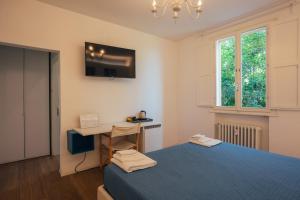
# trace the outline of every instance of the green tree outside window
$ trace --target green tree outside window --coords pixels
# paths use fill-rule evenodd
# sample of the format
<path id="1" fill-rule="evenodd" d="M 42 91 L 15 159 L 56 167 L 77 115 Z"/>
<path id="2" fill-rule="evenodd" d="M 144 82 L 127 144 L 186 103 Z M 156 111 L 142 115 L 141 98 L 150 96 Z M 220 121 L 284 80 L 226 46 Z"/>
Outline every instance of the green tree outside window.
<path id="1" fill-rule="evenodd" d="M 236 38 L 232 37 L 227 39 L 220 42 L 219 44 L 221 48 L 221 105 L 224 106 L 235 106 L 235 50 L 236 52 L 235 45 L 235 39 Z"/>
<path id="2" fill-rule="evenodd" d="M 266 29 L 261 29 L 256 31 L 248 33 L 243 34 L 241 38 L 242 58 L 242 106 L 245 107 L 263 108 L 266 107 Z"/>

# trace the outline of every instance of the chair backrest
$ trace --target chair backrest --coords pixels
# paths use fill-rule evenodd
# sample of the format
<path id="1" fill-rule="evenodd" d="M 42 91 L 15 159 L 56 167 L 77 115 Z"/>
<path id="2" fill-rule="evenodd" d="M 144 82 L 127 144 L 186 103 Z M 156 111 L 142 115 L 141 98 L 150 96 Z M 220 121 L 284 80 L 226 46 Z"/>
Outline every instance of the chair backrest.
<path id="1" fill-rule="evenodd" d="M 135 125 L 137 126 L 126 127 L 122 127 L 114 126 L 112 128 L 111 137 L 117 137 L 129 135 L 138 134 L 140 133 L 140 126 L 141 128 L 140 124 Z"/>

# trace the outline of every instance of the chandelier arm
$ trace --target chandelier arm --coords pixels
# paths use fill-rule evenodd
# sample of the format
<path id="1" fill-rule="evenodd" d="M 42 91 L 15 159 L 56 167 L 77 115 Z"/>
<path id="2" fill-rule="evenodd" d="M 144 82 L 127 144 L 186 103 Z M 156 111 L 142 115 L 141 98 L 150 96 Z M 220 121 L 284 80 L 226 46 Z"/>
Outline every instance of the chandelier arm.
<path id="1" fill-rule="evenodd" d="M 157 12 L 155 18 L 160 19 L 164 16 L 166 12 L 170 5 L 171 0 L 167 0 L 165 1 L 163 7 L 162 5 L 158 7 L 157 5 L 158 8 L 162 8 L 162 11 L 159 15 Z"/>
<path id="2" fill-rule="evenodd" d="M 170 5 L 170 2 L 172 1 L 168 0 L 167 0 L 162 12 L 162 16 L 164 16 L 167 10 Z"/>
<path id="3" fill-rule="evenodd" d="M 156 0 L 157 4 L 158 9 L 159 8 L 163 8 L 168 4 L 170 4 L 168 3 L 172 0 L 167 0 L 159 1 L 161 0 Z"/>
<path id="4" fill-rule="evenodd" d="M 194 16 L 192 13 L 191 9 L 190 9 L 188 1 L 185 2 L 186 8 L 187 10 L 189 15 L 190 15 L 191 18 L 195 20 L 199 18 L 198 16 Z"/>
<path id="5" fill-rule="evenodd" d="M 199 6 L 198 7 L 197 3 L 192 2 L 191 0 L 185 0 L 186 3 L 191 7 L 195 9 L 197 9 Z M 201 6 L 200 5 L 200 7 L 201 7 Z"/>

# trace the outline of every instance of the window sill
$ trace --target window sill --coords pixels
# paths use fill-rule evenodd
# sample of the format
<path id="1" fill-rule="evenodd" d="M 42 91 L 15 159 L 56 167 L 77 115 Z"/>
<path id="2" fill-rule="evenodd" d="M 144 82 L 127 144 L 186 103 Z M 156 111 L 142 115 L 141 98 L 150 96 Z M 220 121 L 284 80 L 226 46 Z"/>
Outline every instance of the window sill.
<path id="1" fill-rule="evenodd" d="M 272 107 L 271 110 L 274 111 L 300 111 L 300 107 Z"/>
<path id="2" fill-rule="evenodd" d="M 278 113 L 276 111 L 266 110 L 254 110 L 256 109 L 250 110 L 240 110 L 233 108 L 229 108 L 215 107 L 211 109 L 210 112 L 215 113 L 226 114 L 243 115 L 259 116 L 274 117 L 278 116 Z"/>

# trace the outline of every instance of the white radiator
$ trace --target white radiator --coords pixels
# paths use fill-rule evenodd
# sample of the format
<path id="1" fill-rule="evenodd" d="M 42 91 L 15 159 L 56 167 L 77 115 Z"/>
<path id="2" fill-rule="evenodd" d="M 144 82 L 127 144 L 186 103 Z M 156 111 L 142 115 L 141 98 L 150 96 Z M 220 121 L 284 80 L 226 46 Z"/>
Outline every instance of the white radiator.
<path id="1" fill-rule="evenodd" d="M 226 142 L 243 146 L 251 148 L 260 149 L 261 147 L 261 134 L 262 130 L 260 127 L 256 126 L 252 126 L 240 124 L 230 123 L 218 123 L 217 126 L 217 138 L 225 142 Z"/>

